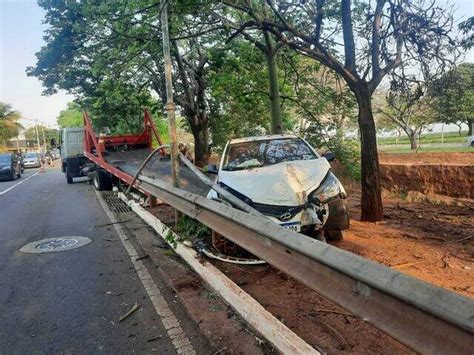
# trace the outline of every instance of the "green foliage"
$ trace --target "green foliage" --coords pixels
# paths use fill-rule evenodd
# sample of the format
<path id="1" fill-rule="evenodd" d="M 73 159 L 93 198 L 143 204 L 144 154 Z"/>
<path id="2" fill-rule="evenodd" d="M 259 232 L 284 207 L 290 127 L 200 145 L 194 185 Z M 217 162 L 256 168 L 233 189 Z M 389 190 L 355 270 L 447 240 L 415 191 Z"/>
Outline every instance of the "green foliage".
<path id="1" fill-rule="evenodd" d="M 16 111 L 12 110 L 11 105 L 1 102 L 0 103 L 0 145 L 5 145 L 12 138 L 17 136 L 19 131 L 22 127 L 18 121 L 21 115 Z"/>
<path id="2" fill-rule="evenodd" d="M 200 239 L 211 234 L 211 232 L 209 228 L 198 221 L 186 215 L 181 215 L 178 221 L 177 226 L 177 232 L 182 240 L 187 240 Z"/>
<path id="3" fill-rule="evenodd" d="M 351 178 L 355 180 L 359 181 L 361 176 L 360 153 L 360 146 L 359 142 L 353 139 L 342 141 L 337 139 L 333 139 L 328 141 L 328 148 L 336 154 L 337 160 L 339 160 L 345 169 L 344 173 Z"/>
<path id="4" fill-rule="evenodd" d="M 57 122 L 60 128 L 79 127 L 83 126 L 83 116 L 80 108 L 78 104 L 73 102 L 69 102 L 65 110 L 62 110 L 57 118 Z"/>
<path id="5" fill-rule="evenodd" d="M 463 63 L 456 68 L 450 71 L 438 80 L 433 83 L 431 89 L 431 94 L 435 99 L 435 107 L 439 114 L 441 121 L 447 123 L 455 123 L 459 121 L 468 124 L 468 126 L 474 122 L 474 63 Z"/>
<path id="6" fill-rule="evenodd" d="M 50 146 L 51 139 L 55 139 L 57 143 L 58 141 L 59 143 L 59 131 L 56 129 L 49 128 L 45 126 L 41 125 L 36 125 L 38 126 L 32 126 L 26 129 L 24 133 L 27 140 L 31 140 L 36 141 L 37 135 L 36 137 L 36 132 L 38 132 L 38 137 L 41 145 L 44 141 L 45 142 L 48 147 Z M 43 133 L 44 131 L 44 135 L 43 137 Z"/>

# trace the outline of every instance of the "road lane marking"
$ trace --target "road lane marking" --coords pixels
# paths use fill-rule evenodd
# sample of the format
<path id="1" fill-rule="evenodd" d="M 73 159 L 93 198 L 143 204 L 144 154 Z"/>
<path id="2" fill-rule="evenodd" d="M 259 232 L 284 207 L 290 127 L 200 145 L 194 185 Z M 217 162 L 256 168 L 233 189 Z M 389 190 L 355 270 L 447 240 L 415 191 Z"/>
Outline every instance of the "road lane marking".
<path id="1" fill-rule="evenodd" d="M 32 175 L 28 177 L 23 180 L 21 180 L 17 183 L 8 188 L 7 189 L 0 192 L 0 195 L 2 195 L 8 192 L 19 185 L 25 182 L 31 178 L 39 173 L 40 172 L 37 172 Z"/>
<path id="2" fill-rule="evenodd" d="M 152 303 L 155 310 L 159 316 L 164 327 L 168 335 L 178 354 L 194 355 L 196 353 L 189 339 L 186 335 L 179 322 L 167 302 L 154 282 L 145 265 L 142 260 L 137 260 L 138 255 L 135 249 L 129 240 L 127 235 L 117 221 L 113 213 L 108 208 L 104 200 L 99 192 L 94 190 L 104 211 L 112 223 L 123 245 L 126 250 L 135 269 Z"/>

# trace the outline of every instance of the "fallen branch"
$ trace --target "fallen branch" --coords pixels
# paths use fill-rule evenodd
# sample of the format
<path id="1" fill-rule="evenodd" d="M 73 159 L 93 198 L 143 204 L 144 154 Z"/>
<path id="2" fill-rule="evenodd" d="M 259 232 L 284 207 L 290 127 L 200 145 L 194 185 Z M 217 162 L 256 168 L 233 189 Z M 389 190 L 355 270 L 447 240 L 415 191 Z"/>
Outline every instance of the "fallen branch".
<path id="1" fill-rule="evenodd" d="M 444 243 L 447 244 L 455 243 L 460 242 L 467 240 L 468 240 L 474 237 L 474 235 L 470 236 L 463 238 L 455 240 L 447 241 L 445 239 Z"/>
<path id="2" fill-rule="evenodd" d="M 470 209 L 470 210 L 474 210 L 474 207 L 469 204 L 459 200 L 457 201 L 462 204 L 463 205 L 464 205 Z"/>
<path id="3" fill-rule="evenodd" d="M 316 309 L 315 312 L 320 313 L 328 313 L 341 315 L 354 317 L 358 317 L 359 316 L 350 313 L 337 311 L 333 310 L 325 309 Z"/>
<path id="4" fill-rule="evenodd" d="M 441 259 L 443 262 L 443 268 L 449 268 L 451 267 L 447 260 L 448 255 L 449 257 L 449 252 L 448 254 L 445 254 Z"/>
<path id="5" fill-rule="evenodd" d="M 410 262 L 402 263 L 398 264 L 390 265 L 390 267 L 395 268 L 401 268 L 407 266 L 409 266 L 422 263 L 425 261 L 416 261 L 414 262 Z"/>
<path id="6" fill-rule="evenodd" d="M 149 257 L 149 255 L 147 254 L 145 255 L 144 255 L 135 259 L 135 261 L 141 260 Z"/>
<path id="7" fill-rule="evenodd" d="M 138 310 L 139 306 L 137 302 L 136 302 L 128 312 L 121 317 L 120 318 L 118 322 L 120 323 L 126 319 L 137 310 Z"/>
<path id="8" fill-rule="evenodd" d="M 126 220 L 124 221 L 120 221 L 108 223 L 99 225 L 95 225 L 96 228 L 104 227 L 109 226 L 116 224 L 119 224 L 128 222 L 130 220 Z"/>

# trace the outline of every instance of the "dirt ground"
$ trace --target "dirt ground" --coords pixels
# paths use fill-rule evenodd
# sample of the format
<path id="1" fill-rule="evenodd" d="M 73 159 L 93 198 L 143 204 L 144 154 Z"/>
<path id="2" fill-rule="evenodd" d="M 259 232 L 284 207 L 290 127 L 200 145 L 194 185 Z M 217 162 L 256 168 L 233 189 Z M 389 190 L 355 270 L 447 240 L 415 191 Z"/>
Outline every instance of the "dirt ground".
<path id="1" fill-rule="evenodd" d="M 348 193 L 351 212 L 351 228 L 347 231 L 343 241 L 332 243 L 333 245 L 398 270 L 425 281 L 451 290 L 474 299 L 474 200 L 429 196 L 418 193 L 384 193 L 384 221 L 377 223 L 360 222 L 360 189 L 358 184 L 343 181 Z M 220 269 L 291 329 L 313 346 L 326 353 L 413 353 L 410 349 L 358 317 L 353 315 L 312 290 L 268 265 L 258 266 L 235 265 L 212 261 Z M 382 162 L 425 164 L 437 164 L 446 159 L 446 154 L 423 153 L 419 154 L 382 154 Z M 464 164 L 474 158 L 474 153 L 449 153 L 449 163 Z"/>

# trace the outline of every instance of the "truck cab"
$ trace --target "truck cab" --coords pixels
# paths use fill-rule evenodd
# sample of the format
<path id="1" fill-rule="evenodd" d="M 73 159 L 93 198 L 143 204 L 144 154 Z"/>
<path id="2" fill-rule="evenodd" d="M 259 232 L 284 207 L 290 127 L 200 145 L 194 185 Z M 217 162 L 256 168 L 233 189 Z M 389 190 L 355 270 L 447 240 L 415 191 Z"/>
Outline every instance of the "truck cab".
<path id="1" fill-rule="evenodd" d="M 63 128 L 61 135 L 61 148 L 62 170 L 65 174 L 67 183 L 73 183 L 73 178 L 83 176 L 83 166 L 88 163 L 88 159 L 84 155 L 83 150 L 84 128 L 82 127 Z"/>

